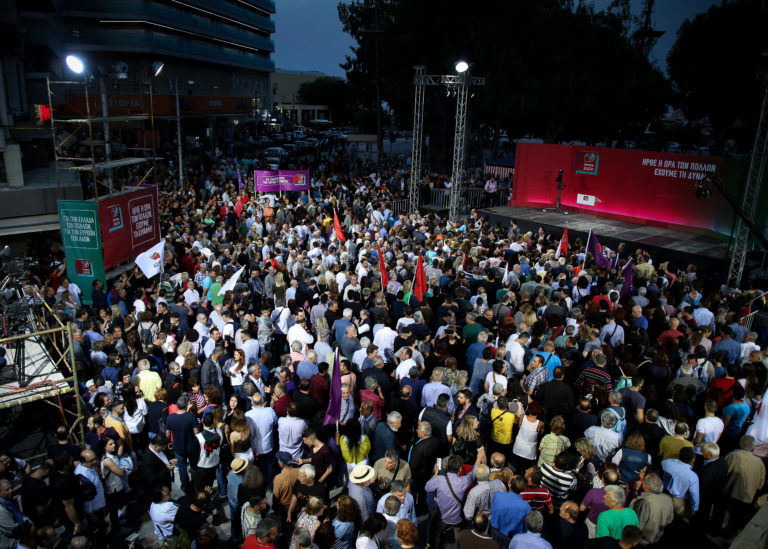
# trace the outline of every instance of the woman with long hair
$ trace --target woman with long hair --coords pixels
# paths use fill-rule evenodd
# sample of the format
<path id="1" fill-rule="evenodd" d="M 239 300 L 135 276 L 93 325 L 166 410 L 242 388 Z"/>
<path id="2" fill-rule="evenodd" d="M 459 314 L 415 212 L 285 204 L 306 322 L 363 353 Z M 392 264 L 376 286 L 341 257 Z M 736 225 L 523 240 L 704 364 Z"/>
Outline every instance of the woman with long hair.
<path id="1" fill-rule="evenodd" d="M 148 440 L 145 432 L 146 422 L 146 418 L 148 414 L 148 408 L 143 398 L 139 396 L 140 390 L 132 385 L 124 386 L 122 393 L 125 410 L 123 417 L 124 422 L 134 441 L 138 442 L 138 447 L 142 448 L 147 446 Z"/>
<path id="2" fill-rule="evenodd" d="M 340 495 L 337 501 L 336 510 L 336 516 L 332 522 L 336 539 L 336 546 L 342 549 L 347 549 L 353 546 L 355 542 L 355 532 L 359 509 L 357 502 L 351 497 L 347 495 Z"/>
<path id="3" fill-rule="evenodd" d="M 341 429 L 342 433 L 337 432 L 337 444 L 341 451 L 342 456 L 346 463 L 347 467 L 347 472 L 351 473 L 355 466 L 361 464 L 368 464 L 368 458 L 371 448 L 371 443 L 367 435 L 364 435 L 359 421 L 348 421 Z"/>
<path id="4" fill-rule="evenodd" d="M 125 495 L 124 486 L 122 480 L 126 473 L 118 464 L 123 452 L 123 444 L 118 444 L 112 437 L 104 436 L 99 440 L 99 456 L 101 460 L 101 471 L 107 508 L 110 517 L 111 531 L 116 532 L 120 530 L 119 515 L 119 510 L 125 503 Z"/>
<path id="5" fill-rule="evenodd" d="M 228 437 L 231 450 L 234 458 L 240 458 L 245 460 L 250 464 L 254 462 L 254 456 L 251 444 L 251 434 L 249 424 L 244 412 L 237 407 L 232 414 L 229 426 L 229 432 Z"/>
<path id="6" fill-rule="evenodd" d="M 466 414 L 461 420 L 456 430 L 454 440 L 452 446 L 452 453 L 461 456 L 463 465 L 474 464 L 477 458 L 477 451 L 483 444 L 483 440 L 478 430 L 480 425 L 478 416 Z"/>

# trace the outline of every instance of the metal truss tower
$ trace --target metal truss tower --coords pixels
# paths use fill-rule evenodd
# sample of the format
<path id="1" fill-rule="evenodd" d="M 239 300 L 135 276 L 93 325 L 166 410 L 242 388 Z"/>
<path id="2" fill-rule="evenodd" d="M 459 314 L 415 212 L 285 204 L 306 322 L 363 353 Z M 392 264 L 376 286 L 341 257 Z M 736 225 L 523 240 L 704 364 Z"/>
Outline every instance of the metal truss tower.
<path id="1" fill-rule="evenodd" d="M 755 213 L 760 191 L 761 183 L 766 175 L 766 164 L 768 160 L 768 88 L 767 86 L 762 105 L 760 117 L 750 161 L 745 187 L 743 193 L 741 207 L 746 216 L 750 221 L 754 222 Z M 728 283 L 733 286 L 738 286 L 741 281 L 750 241 L 750 229 L 747 223 L 739 217 L 733 241 L 728 277 Z"/>
<path id="2" fill-rule="evenodd" d="M 411 173 L 409 185 L 409 207 L 410 213 L 414 213 L 418 210 L 419 204 L 419 186 L 421 174 L 421 161 L 423 141 L 424 99 L 425 88 L 423 80 L 425 66 L 415 66 L 415 75 L 414 80 L 415 94 L 412 144 Z"/>
<path id="3" fill-rule="evenodd" d="M 470 78 L 467 72 L 454 75 L 430 75 L 424 74 L 425 66 L 415 66 L 414 86 L 415 93 L 411 175 L 409 186 L 409 205 L 411 213 L 415 213 L 419 205 L 419 185 L 421 173 L 425 95 L 425 86 L 441 86 L 456 90 L 457 103 L 452 180 L 457 181 L 456 173 L 462 174 L 465 160 L 465 137 L 468 91 L 470 86 L 485 86 L 485 78 L 474 77 Z M 452 187 L 449 209 L 450 220 L 455 220 L 459 214 L 459 205 L 461 198 L 461 188 L 454 183 Z"/>
<path id="4" fill-rule="evenodd" d="M 455 122 L 455 127 L 451 185 L 449 208 L 449 218 L 451 222 L 455 222 L 459 219 L 460 213 L 461 194 L 462 186 L 462 179 L 464 175 L 465 155 L 465 141 L 469 79 L 468 71 L 458 74 L 458 81 L 456 85 L 457 96 Z"/>

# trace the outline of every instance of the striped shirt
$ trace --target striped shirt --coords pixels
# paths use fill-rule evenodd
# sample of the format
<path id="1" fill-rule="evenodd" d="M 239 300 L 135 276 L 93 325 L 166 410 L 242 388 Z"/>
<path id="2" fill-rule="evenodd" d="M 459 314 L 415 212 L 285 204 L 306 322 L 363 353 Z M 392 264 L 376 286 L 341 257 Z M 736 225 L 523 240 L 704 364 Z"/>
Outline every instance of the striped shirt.
<path id="1" fill-rule="evenodd" d="M 552 466 L 546 463 L 542 465 L 541 470 L 543 476 L 542 481 L 542 486 L 547 488 L 549 491 L 556 509 L 567 499 L 571 488 L 575 486 L 576 482 L 576 478 L 574 474 L 569 471 L 558 471 Z"/>
<path id="2" fill-rule="evenodd" d="M 577 381 L 577 385 L 583 386 L 585 391 L 592 392 L 596 386 L 605 386 L 608 391 L 611 391 L 613 387 L 612 380 L 609 374 L 602 368 L 595 366 L 589 366 L 580 372 Z"/>
<path id="3" fill-rule="evenodd" d="M 520 495 L 530 506 L 532 510 L 542 511 L 543 512 L 545 508 L 553 503 L 549 490 L 542 486 L 528 486 Z"/>

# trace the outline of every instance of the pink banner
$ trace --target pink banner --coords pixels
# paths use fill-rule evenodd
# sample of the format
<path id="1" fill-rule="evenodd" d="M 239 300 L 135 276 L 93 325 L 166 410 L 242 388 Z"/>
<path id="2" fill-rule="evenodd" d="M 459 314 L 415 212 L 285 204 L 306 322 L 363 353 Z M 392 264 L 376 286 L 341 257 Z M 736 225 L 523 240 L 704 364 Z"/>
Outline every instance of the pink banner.
<path id="1" fill-rule="evenodd" d="M 256 170 L 254 173 L 255 191 L 260 192 L 300 191 L 309 189 L 309 170 L 294 170 L 264 171 Z"/>

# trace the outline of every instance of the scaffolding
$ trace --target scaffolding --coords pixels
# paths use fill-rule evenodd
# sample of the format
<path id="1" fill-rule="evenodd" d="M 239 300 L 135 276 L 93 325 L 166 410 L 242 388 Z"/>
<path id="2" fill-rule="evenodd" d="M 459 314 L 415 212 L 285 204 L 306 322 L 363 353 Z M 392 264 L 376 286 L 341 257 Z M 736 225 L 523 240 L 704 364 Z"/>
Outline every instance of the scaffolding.
<path id="1" fill-rule="evenodd" d="M 82 402 L 78 390 L 78 376 L 75 364 L 74 342 L 72 335 L 71 323 L 56 328 L 43 330 L 11 336 L 0 339 L 0 346 L 6 348 L 6 360 L 14 369 L 15 381 L 7 381 L 0 385 L 0 411 L 25 405 L 37 401 L 42 401 L 58 409 L 67 425 L 79 426 L 79 442 L 84 443 L 85 434 Z M 74 412 L 64 405 L 63 398 L 73 395 L 76 405 Z M 50 355 L 49 348 L 53 350 L 58 357 Z M 32 459 L 42 457 L 36 455 L 26 457 Z"/>
<path id="2" fill-rule="evenodd" d="M 152 166 L 141 177 L 139 185 L 143 184 L 152 173 L 156 179 L 155 165 L 156 147 L 152 84 L 138 85 L 133 82 L 122 84 L 120 79 L 102 76 L 95 79 L 71 80 L 53 80 L 46 78 L 52 138 L 59 198 L 62 198 L 60 170 L 73 170 L 79 172 L 89 172 L 97 200 L 100 193 L 100 187 L 110 193 L 124 190 L 124 184 L 117 188 L 113 180 L 113 170 L 151 162 Z M 121 143 L 112 133 L 112 124 L 127 124 L 137 122 L 149 122 L 151 131 L 151 147 L 133 147 L 131 151 L 139 154 L 112 160 L 112 146 Z M 122 115 L 109 114 L 109 94 L 110 90 L 119 96 L 130 93 L 141 98 L 138 112 Z M 143 99 L 145 88 L 149 96 L 147 109 Z M 76 145 L 80 151 L 74 154 L 67 151 Z M 78 138 L 82 132 L 87 130 L 87 138 Z M 100 131 L 102 138 L 96 139 L 94 134 Z M 77 96 L 81 92 L 84 100 L 80 101 Z"/>

